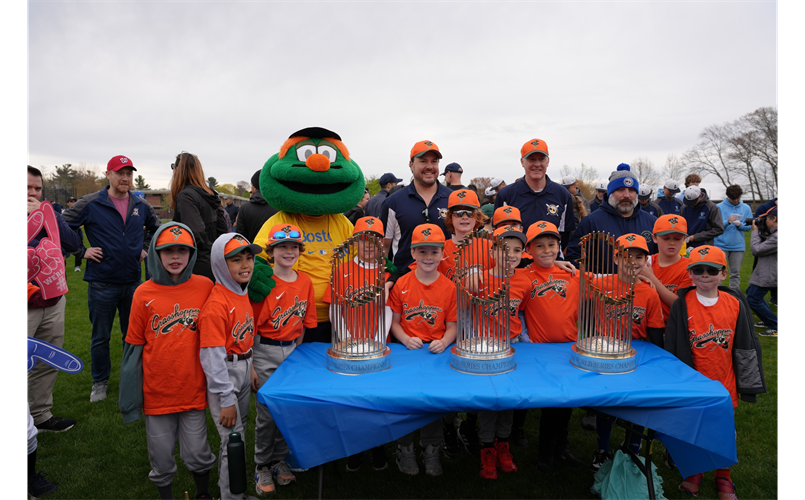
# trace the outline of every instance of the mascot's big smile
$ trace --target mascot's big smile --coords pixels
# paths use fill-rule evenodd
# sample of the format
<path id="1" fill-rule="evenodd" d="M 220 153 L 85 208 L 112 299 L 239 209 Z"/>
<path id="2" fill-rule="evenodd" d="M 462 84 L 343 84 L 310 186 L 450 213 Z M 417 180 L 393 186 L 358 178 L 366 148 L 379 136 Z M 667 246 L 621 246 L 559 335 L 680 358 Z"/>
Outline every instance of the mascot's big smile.
<path id="1" fill-rule="evenodd" d="M 265 163 L 260 178 L 261 191 L 264 197 L 272 206 L 287 212 L 319 215 L 345 212 L 352 208 L 362 198 L 365 187 L 365 181 L 359 166 L 350 158 L 349 153 L 338 134 L 320 127 L 309 127 L 294 133 L 285 142 L 278 153 L 274 155 Z"/>

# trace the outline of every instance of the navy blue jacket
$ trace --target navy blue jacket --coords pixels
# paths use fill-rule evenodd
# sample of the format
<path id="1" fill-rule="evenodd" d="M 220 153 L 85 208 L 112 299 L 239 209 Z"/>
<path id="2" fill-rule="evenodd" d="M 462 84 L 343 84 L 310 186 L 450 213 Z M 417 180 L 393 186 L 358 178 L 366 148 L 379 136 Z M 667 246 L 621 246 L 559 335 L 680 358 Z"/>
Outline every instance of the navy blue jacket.
<path id="1" fill-rule="evenodd" d="M 113 203 L 109 198 L 108 187 L 100 191 L 83 196 L 70 208 L 63 213 L 64 219 L 73 230 L 83 226 L 91 247 L 101 247 L 103 255 L 100 263 L 87 259 L 87 265 L 84 277 L 84 281 L 120 284 L 129 284 L 139 282 L 142 272 L 140 262 L 141 252 L 148 249 L 152 237 L 160 222 L 150 204 L 138 196 L 129 195 L 127 218 L 125 224 Z"/>
<path id="2" fill-rule="evenodd" d="M 663 210 L 663 214 L 670 215 L 675 214 L 679 214 L 682 204 L 683 203 L 674 197 L 668 198 L 663 196 L 657 198 L 656 202 L 658 206 Z"/>
<path id="3" fill-rule="evenodd" d="M 664 215 L 664 211 L 656 204 L 658 203 L 651 201 L 647 205 L 643 206 L 642 204 L 638 203 L 638 208 L 639 208 L 658 218 L 663 215 Z"/>
<path id="4" fill-rule="evenodd" d="M 688 228 L 688 235 L 695 236 L 694 240 L 686 245 L 689 249 L 704 245 L 714 245 L 714 239 L 725 231 L 720 210 L 710 199 L 704 190 L 701 197 L 697 205 L 693 206 L 684 205 L 680 211 L 680 215 L 686 219 Z"/>

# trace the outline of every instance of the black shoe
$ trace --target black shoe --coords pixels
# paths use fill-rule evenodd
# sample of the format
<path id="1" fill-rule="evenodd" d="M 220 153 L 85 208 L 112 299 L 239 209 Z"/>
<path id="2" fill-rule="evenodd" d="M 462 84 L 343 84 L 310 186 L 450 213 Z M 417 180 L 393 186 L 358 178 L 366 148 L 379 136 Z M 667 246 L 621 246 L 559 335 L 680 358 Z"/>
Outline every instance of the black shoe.
<path id="1" fill-rule="evenodd" d="M 41 423 L 36 425 L 36 428 L 41 432 L 62 432 L 71 429 L 76 423 L 75 419 L 52 416 L 50 419 Z"/>
<path id="2" fill-rule="evenodd" d="M 538 471 L 546 475 L 550 475 L 551 476 L 555 475 L 555 469 L 554 462 L 553 458 L 547 457 L 549 458 L 538 458 L 536 466 Z"/>
<path id="3" fill-rule="evenodd" d="M 360 453 L 349 456 L 347 461 L 346 468 L 346 472 L 354 472 L 359 470 L 363 462 L 365 452 L 360 452 Z"/>
<path id="4" fill-rule="evenodd" d="M 29 496 L 35 499 L 38 497 L 57 491 L 57 486 L 46 479 L 45 480 L 44 473 L 40 473 L 36 473 L 28 477 L 28 490 Z"/>
<path id="5" fill-rule="evenodd" d="M 474 426 L 466 421 L 462 421 L 457 431 L 457 435 L 462 444 L 467 452 L 474 457 L 480 458 L 480 452 L 481 448 L 477 432 Z"/>
<path id="6" fill-rule="evenodd" d="M 443 452 L 445 457 L 449 459 L 457 458 L 461 453 L 458 443 L 457 430 L 452 424 L 445 423 L 443 427 L 444 440 L 443 443 Z"/>
<path id="7" fill-rule="evenodd" d="M 387 459 L 385 448 L 384 446 L 380 446 L 372 449 L 372 462 L 374 470 L 379 471 L 387 469 L 389 466 Z"/>
<path id="8" fill-rule="evenodd" d="M 565 449 L 564 451 L 554 457 L 555 461 L 563 463 L 568 466 L 574 468 L 583 468 L 585 467 L 584 463 L 572 455 L 568 449 Z"/>
<path id="9" fill-rule="evenodd" d="M 598 449 L 594 454 L 593 460 L 591 466 L 591 470 L 596 473 L 600 468 L 607 460 L 611 460 L 612 458 L 611 454 L 606 451 L 602 449 Z"/>
<path id="10" fill-rule="evenodd" d="M 513 427 L 511 434 L 511 440 L 516 446 L 521 447 L 528 447 L 528 439 L 522 427 Z"/>

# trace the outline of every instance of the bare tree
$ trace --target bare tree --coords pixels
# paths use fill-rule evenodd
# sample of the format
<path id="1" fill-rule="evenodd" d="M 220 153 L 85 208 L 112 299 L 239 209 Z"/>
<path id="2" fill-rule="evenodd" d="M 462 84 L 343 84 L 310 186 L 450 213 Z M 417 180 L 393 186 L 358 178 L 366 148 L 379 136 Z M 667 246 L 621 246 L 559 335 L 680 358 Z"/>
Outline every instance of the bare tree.
<path id="1" fill-rule="evenodd" d="M 703 178 L 709 175 L 716 176 L 725 188 L 734 183 L 732 179 L 734 168 L 734 161 L 730 159 L 731 146 L 724 126 L 714 125 L 705 128 L 699 135 L 700 142 L 684 153 L 683 160 L 689 172 L 698 174 Z"/>
<path id="2" fill-rule="evenodd" d="M 660 172 L 664 182 L 668 179 L 672 179 L 680 182 L 684 177 L 686 168 L 682 161 L 673 152 L 667 156 L 666 161 Z"/>
<path id="3" fill-rule="evenodd" d="M 777 112 L 776 108 L 770 107 L 762 107 L 753 112 L 743 116 L 740 120 L 744 120 L 750 124 L 758 133 L 755 137 L 756 141 L 755 146 L 756 155 L 763 161 L 769 165 L 771 169 L 774 181 L 775 188 L 778 187 L 777 173 L 778 157 L 777 134 Z"/>
<path id="4" fill-rule="evenodd" d="M 662 183 L 659 171 L 655 168 L 651 159 L 642 157 L 639 157 L 631 162 L 631 170 L 637 177 L 639 184 L 652 187 L 653 190 Z"/>

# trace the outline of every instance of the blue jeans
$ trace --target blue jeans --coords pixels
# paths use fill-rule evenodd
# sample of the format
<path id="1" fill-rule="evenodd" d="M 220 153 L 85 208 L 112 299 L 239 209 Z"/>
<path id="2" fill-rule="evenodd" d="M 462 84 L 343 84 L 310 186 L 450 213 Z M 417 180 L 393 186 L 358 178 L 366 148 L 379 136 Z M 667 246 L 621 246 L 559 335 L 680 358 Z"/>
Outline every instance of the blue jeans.
<path id="1" fill-rule="evenodd" d="M 777 330 L 777 318 L 765 300 L 765 295 L 774 289 L 756 286 L 750 284 L 746 291 L 746 296 L 750 306 L 753 311 L 763 322 L 767 328 Z"/>
<path id="2" fill-rule="evenodd" d="M 88 305 L 90 320 L 92 324 L 91 351 L 91 373 L 94 382 L 108 381 L 111 370 L 110 350 L 109 343 L 116 312 L 119 312 L 119 320 L 123 341 L 126 337 L 133 294 L 140 282 L 128 284 L 120 284 L 97 282 L 88 282 Z"/>

